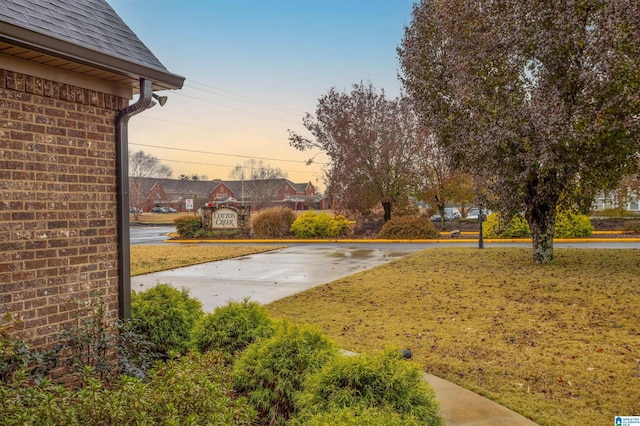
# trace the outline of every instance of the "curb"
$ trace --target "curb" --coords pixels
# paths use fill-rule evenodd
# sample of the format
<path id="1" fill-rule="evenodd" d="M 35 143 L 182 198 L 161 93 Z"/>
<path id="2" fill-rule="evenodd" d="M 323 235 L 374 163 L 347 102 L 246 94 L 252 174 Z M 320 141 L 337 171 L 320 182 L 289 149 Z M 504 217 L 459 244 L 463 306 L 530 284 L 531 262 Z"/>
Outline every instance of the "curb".
<path id="1" fill-rule="evenodd" d="M 240 243 L 245 244 L 289 244 L 312 243 L 431 243 L 435 244 L 440 243 L 477 243 L 478 239 L 455 238 L 457 239 L 417 239 L 413 240 L 407 239 L 274 239 L 270 240 L 264 239 L 260 240 L 248 239 L 220 240 L 180 240 L 172 239 L 163 241 L 167 243 L 175 243 L 194 244 L 203 243 L 236 244 Z M 636 242 L 640 243 L 640 237 L 635 237 L 631 238 L 586 238 L 564 239 L 554 239 L 553 242 L 564 243 L 570 242 L 575 243 L 623 242 Z M 529 238 L 516 238 L 512 239 L 482 239 L 486 243 L 529 243 L 533 241 Z"/>

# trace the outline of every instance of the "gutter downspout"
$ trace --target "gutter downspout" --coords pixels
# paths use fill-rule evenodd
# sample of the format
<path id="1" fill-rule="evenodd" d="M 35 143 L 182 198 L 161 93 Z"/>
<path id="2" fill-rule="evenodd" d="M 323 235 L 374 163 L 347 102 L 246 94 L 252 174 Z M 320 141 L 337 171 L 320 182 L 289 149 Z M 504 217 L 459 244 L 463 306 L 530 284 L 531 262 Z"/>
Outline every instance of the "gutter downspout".
<path id="1" fill-rule="evenodd" d="M 152 81 L 141 77 L 140 82 L 140 96 L 137 102 L 119 111 L 116 120 L 116 157 L 117 179 L 117 221 L 118 243 L 118 287 L 119 319 L 127 319 L 131 317 L 131 295 L 130 262 L 129 197 L 128 156 L 128 122 L 131 117 L 151 107 L 152 99 Z"/>

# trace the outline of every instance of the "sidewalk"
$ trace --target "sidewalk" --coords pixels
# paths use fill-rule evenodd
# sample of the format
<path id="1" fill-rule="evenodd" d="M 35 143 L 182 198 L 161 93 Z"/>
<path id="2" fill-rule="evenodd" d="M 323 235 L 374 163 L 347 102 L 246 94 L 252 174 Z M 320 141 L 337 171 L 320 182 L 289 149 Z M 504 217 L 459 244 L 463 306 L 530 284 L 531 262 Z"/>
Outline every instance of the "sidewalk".
<path id="1" fill-rule="evenodd" d="M 536 426 L 537 424 L 526 418 L 504 407 L 477 394 L 433 375 L 425 374 L 424 378 L 434 390 L 440 403 L 440 412 L 446 426 L 494 426 L 498 425 L 521 426 Z"/>

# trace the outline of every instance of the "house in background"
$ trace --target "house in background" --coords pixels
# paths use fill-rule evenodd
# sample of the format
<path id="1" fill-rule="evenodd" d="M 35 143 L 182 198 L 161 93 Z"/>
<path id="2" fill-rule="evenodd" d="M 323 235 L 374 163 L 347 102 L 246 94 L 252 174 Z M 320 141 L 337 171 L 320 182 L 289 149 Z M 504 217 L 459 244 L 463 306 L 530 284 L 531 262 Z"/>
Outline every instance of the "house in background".
<path id="1" fill-rule="evenodd" d="M 169 72 L 104 0 L 3 0 L 0 14 L 0 314 L 8 313 L 21 320 L 14 332 L 34 347 L 46 346 L 48 337 L 72 322 L 80 301 L 89 299 L 92 292 L 101 292 L 113 316 L 128 317 L 130 307 L 127 127 L 130 118 L 152 106 L 153 90 L 181 89 L 184 78 Z M 136 93 L 139 100 L 129 105 Z"/>
<path id="2" fill-rule="evenodd" d="M 211 181 L 196 181 L 173 179 L 139 178 L 142 191 L 139 204 L 144 212 L 148 212 L 154 207 L 171 207 L 180 212 L 185 212 L 185 199 L 192 199 L 196 210 L 207 203 L 228 202 L 251 206 L 252 210 L 258 210 L 262 208 L 279 205 L 286 205 L 294 210 L 317 209 L 325 208 L 323 197 L 317 193 L 315 187 L 310 183 L 294 183 L 286 179 L 230 181 L 216 179 Z M 131 193 L 132 198 L 131 205 L 136 206 L 133 189 Z"/>

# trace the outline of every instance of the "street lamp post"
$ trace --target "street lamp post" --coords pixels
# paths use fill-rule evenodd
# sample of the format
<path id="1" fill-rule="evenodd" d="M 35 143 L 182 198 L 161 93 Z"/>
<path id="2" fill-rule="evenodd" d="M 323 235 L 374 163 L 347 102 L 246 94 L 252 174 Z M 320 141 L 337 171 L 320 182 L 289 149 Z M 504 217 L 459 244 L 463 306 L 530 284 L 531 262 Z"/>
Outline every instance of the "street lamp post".
<path id="1" fill-rule="evenodd" d="M 479 206 L 479 213 L 478 217 L 479 227 L 479 239 L 478 243 L 479 245 L 479 249 L 483 249 L 484 247 L 483 234 L 483 228 L 482 224 L 483 220 L 483 208 L 481 203 Z"/>

